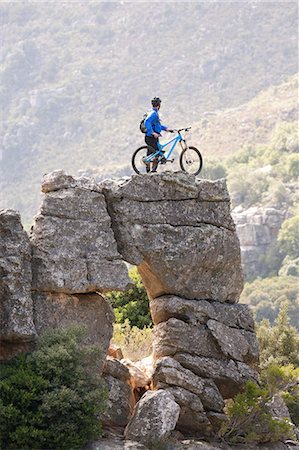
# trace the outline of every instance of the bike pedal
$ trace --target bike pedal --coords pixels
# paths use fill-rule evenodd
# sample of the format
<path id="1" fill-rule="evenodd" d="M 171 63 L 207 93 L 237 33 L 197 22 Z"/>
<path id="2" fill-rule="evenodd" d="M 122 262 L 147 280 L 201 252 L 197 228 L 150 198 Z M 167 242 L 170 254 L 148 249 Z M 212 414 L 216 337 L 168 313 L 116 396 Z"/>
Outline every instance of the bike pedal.
<path id="1" fill-rule="evenodd" d="M 167 162 L 173 163 L 174 162 L 174 158 L 172 159 L 168 159 Z"/>

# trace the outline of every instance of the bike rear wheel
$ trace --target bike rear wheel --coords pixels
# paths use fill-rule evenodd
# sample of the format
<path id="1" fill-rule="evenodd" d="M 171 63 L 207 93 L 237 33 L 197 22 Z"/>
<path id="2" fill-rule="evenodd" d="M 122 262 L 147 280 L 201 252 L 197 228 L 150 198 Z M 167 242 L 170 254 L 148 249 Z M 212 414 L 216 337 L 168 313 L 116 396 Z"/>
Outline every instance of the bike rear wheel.
<path id="1" fill-rule="evenodd" d="M 183 150 L 180 156 L 180 166 L 183 171 L 194 175 L 198 175 L 200 172 L 202 168 L 203 164 L 203 160 L 201 154 L 197 148 L 190 146 Z"/>
<path id="2" fill-rule="evenodd" d="M 137 174 L 143 174 L 147 173 L 147 166 L 149 170 L 150 163 L 149 165 L 145 164 L 144 159 L 147 155 L 148 146 L 143 146 L 139 148 L 133 153 L 131 162 L 134 170 Z"/>

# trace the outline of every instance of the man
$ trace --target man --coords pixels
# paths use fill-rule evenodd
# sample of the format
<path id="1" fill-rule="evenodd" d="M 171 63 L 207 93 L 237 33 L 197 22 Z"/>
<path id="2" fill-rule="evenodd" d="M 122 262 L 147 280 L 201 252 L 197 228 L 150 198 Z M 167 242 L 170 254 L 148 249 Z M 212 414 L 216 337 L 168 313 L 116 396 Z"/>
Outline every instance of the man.
<path id="1" fill-rule="evenodd" d="M 161 99 L 157 97 L 154 97 L 151 102 L 153 107 L 152 111 L 148 115 L 144 123 L 146 130 L 145 141 L 148 147 L 147 156 L 158 151 L 158 139 L 161 135 L 161 131 L 171 131 L 169 128 L 161 124 L 158 112 L 160 108 L 161 104 Z M 156 172 L 158 165 L 158 159 L 154 158 L 151 172 Z M 150 173 L 150 164 L 147 164 L 146 171 Z"/>

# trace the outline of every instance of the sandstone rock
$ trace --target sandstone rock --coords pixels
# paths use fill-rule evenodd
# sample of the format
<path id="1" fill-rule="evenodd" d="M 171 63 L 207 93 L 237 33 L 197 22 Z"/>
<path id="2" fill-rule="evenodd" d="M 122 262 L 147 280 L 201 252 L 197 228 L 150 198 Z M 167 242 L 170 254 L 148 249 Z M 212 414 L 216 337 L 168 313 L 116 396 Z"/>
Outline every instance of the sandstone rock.
<path id="1" fill-rule="evenodd" d="M 130 372 L 128 368 L 126 366 L 116 359 L 107 356 L 106 359 L 103 370 L 103 374 L 105 375 L 109 375 L 122 381 L 127 382 L 130 380 Z"/>
<path id="2" fill-rule="evenodd" d="M 211 319 L 206 323 L 209 329 L 217 341 L 224 355 L 230 358 L 230 357 L 236 360 L 247 363 L 258 363 L 259 359 L 259 350 L 257 341 L 254 333 L 229 327 L 217 321 Z"/>
<path id="3" fill-rule="evenodd" d="M 108 349 L 107 355 L 111 357 L 119 360 L 123 359 L 123 354 L 121 348 L 118 346 L 110 343 L 110 345 Z"/>
<path id="4" fill-rule="evenodd" d="M 104 364 L 107 350 L 112 336 L 114 319 L 114 314 L 111 306 L 103 297 L 97 294 L 84 294 L 72 295 L 53 293 L 33 293 L 34 315 L 34 321 L 38 335 L 42 334 L 46 330 L 56 328 L 64 328 L 76 323 L 85 326 L 87 331 L 86 343 L 97 344 L 101 347 L 101 353 L 98 357 L 102 359 L 102 364 Z"/>
<path id="5" fill-rule="evenodd" d="M 212 182 L 205 180 L 197 180 L 191 175 L 179 173 L 165 173 L 158 176 L 145 177 L 135 176 L 129 179 L 116 182 L 102 183 L 109 207 L 109 211 L 119 250 L 126 261 L 137 265 L 149 295 L 152 299 L 165 294 L 176 294 L 186 298 L 214 299 L 233 303 L 237 301 L 243 285 L 240 256 L 239 243 L 229 211 L 229 199 L 224 180 Z M 184 260 L 184 271 L 180 265 Z"/>
<path id="6" fill-rule="evenodd" d="M 254 330 L 254 323 L 253 316 L 248 306 L 243 304 L 223 304 L 219 302 L 211 302 L 204 300 L 194 300 L 186 299 L 176 296 L 169 296 L 162 296 L 152 300 L 150 303 L 150 308 L 153 321 L 156 324 L 166 321 L 171 318 L 176 318 L 191 324 L 206 324 L 209 319 L 213 319 L 231 327 L 252 331 Z"/>
<path id="7" fill-rule="evenodd" d="M 172 356 L 179 352 L 183 352 L 189 353 L 190 351 L 194 354 L 199 356 L 212 357 L 220 359 L 224 359 L 225 357 L 218 344 L 211 332 L 205 325 L 193 325 L 177 319 L 172 318 L 166 321 L 160 323 L 154 327 L 153 338 L 153 347 L 155 360 L 164 356 Z"/>
<path id="8" fill-rule="evenodd" d="M 108 388 L 109 394 L 107 402 L 107 407 L 104 413 L 101 414 L 101 420 L 104 426 L 125 427 L 128 423 L 131 416 L 131 409 L 134 404 L 134 398 L 131 387 L 129 386 L 127 382 L 116 378 L 110 375 L 105 375 L 104 380 Z"/>
<path id="9" fill-rule="evenodd" d="M 36 332 L 33 320 L 33 316 L 31 292 L 31 252 L 29 240 L 27 234 L 22 227 L 20 215 L 15 210 L 0 210 L 0 330 L 2 345 L 3 359 L 10 356 L 10 350 L 14 354 L 13 347 L 13 343 L 20 345 L 25 342 L 34 339 Z M 5 348 L 8 344 L 10 348 L 9 352 Z"/>
<path id="10" fill-rule="evenodd" d="M 128 359 L 123 359 L 122 358 L 121 363 L 128 368 L 130 375 L 130 382 L 133 389 L 144 387 L 148 386 L 150 384 L 151 380 L 144 371 L 141 370 L 138 366 Z"/>
<path id="11" fill-rule="evenodd" d="M 222 412 L 224 405 L 223 400 L 219 392 L 217 387 L 213 381 L 209 379 L 199 377 L 189 370 L 184 368 L 183 366 L 173 359 L 169 357 L 165 357 L 160 359 L 157 363 L 155 372 L 153 376 L 153 385 L 159 389 L 161 388 L 165 388 L 165 385 L 172 386 L 178 386 L 197 395 L 200 399 L 205 409 L 206 409 L 218 412 Z"/>
<path id="12" fill-rule="evenodd" d="M 151 379 L 154 372 L 154 366 L 153 355 L 151 355 L 149 356 L 144 358 L 134 363 L 146 376 L 149 380 Z"/>
<path id="13" fill-rule="evenodd" d="M 49 175 L 47 181 L 43 183 L 43 190 L 47 193 L 41 206 L 40 213 L 36 217 L 30 236 L 33 249 L 32 267 L 33 277 L 33 289 L 39 291 L 61 292 L 68 293 L 102 292 L 115 289 L 126 290 L 131 283 L 128 277 L 127 269 L 117 250 L 117 245 L 113 233 L 104 195 L 100 192 L 100 188 L 93 185 L 92 181 L 77 180 L 64 173 L 57 172 Z"/>
<path id="14" fill-rule="evenodd" d="M 180 407 L 175 401 L 173 396 L 169 393 L 162 390 L 150 391 L 146 392 L 137 404 L 136 404 L 133 415 L 125 430 L 125 435 L 126 439 L 130 439 L 145 444 L 153 444 L 158 443 L 166 439 L 175 427 L 180 413 Z"/>
<path id="15" fill-rule="evenodd" d="M 251 367 L 244 363 L 227 359 L 228 360 L 219 360 L 214 358 L 200 357 L 186 353 L 177 353 L 172 357 L 183 366 L 199 376 L 212 378 L 217 386 L 222 396 L 226 399 L 234 397 L 238 393 L 243 390 L 246 381 L 250 379 L 258 381 L 258 373 L 254 371 Z"/>

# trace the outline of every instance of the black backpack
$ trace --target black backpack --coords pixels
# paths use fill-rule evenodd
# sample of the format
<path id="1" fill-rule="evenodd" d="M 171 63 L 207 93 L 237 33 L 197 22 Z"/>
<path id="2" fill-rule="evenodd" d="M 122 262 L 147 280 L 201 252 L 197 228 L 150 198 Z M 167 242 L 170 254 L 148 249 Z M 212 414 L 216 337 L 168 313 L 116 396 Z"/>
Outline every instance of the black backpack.
<path id="1" fill-rule="evenodd" d="M 141 132 L 145 134 L 147 131 L 147 130 L 144 123 L 148 115 L 148 113 L 145 113 L 143 116 L 143 118 L 141 122 L 140 123 L 139 127 Z"/>

